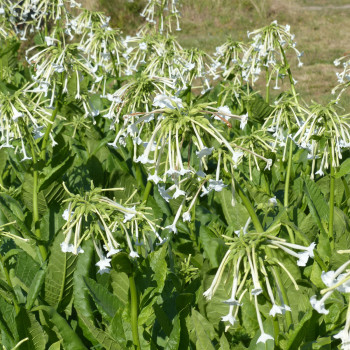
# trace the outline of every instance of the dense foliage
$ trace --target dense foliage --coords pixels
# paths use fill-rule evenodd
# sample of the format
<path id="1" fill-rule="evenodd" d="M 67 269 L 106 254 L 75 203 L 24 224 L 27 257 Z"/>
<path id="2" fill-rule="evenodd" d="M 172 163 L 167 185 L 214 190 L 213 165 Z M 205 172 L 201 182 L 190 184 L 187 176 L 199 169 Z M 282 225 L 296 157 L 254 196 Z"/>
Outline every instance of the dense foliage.
<path id="1" fill-rule="evenodd" d="M 111 28 L 105 14 L 84 9 L 73 0 L 0 0 L 0 341 L 3 349 L 54 350 L 109 349 L 311 349 L 350 348 L 350 269 L 349 215 L 350 199 L 350 115 L 340 107 L 350 81 L 347 56 L 334 61 L 344 69 L 337 73 L 338 84 L 333 91 L 334 99 L 326 105 L 306 105 L 298 93 L 290 62 L 303 65 L 289 26 L 275 22 L 249 33 L 247 42 L 238 42 L 230 38 L 211 55 L 196 48 L 184 49 L 172 34 L 180 29 L 180 3 L 176 0 L 149 0 L 141 14 L 145 19 L 136 36 L 126 36 L 118 29 Z M 264 80 L 264 92 L 256 90 L 258 79 Z"/>

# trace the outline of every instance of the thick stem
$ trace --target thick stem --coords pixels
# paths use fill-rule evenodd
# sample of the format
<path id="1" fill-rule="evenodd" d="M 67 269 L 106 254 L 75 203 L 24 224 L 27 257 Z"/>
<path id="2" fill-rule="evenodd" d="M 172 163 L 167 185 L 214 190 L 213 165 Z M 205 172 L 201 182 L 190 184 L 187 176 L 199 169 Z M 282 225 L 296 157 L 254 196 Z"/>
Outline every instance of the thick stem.
<path id="1" fill-rule="evenodd" d="M 238 183 L 237 181 L 235 186 L 236 190 L 249 214 L 251 218 L 255 228 L 257 232 L 262 232 L 264 231 L 259 219 L 256 213 L 252 204 L 248 198 L 243 191 L 243 190 Z"/>
<path id="2" fill-rule="evenodd" d="M 146 185 L 146 186 L 143 196 L 143 202 L 147 202 L 150 192 L 153 186 L 153 183 L 150 181 L 148 181 Z"/>
<path id="3" fill-rule="evenodd" d="M 109 50 L 109 52 L 112 62 L 114 73 L 116 78 L 118 79 L 119 73 L 117 67 L 116 68 L 115 58 L 111 50 Z"/>
<path id="4" fill-rule="evenodd" d="M 333 160 L 331 156 L 330 167 L 331 172 L 330 175 L 330 190 L 329 211 L 329 226 L 328 233 L 330 244 L 331 250 L 333 251 L 335 247 L 334 236 L 333 228 L 334 222 L 334 202 L 335 182 L 335 170 L 333 164 Z"/>
<path id="5" fill-rule="evenodd" d="M 270 79 L 268 67 L 266 67 L 266 94 L 265 99 L 266 103 L 270 104 Z"/>
<path id="6" fill-rule="evenodd" d="M 274 269 L 276 280 L 277 278 L 277 282 L 280 288 L 283 299 L 284 304 L 288 305 L 289 307 L 289 301 L 283 282 L 279 273 L 277 270 L 278 269 Z M 289 328 L 293 323 L 291 311 L 286 310 L 285 314 L 286 320 L 287 330 L 288 332 Z M 267 252 L 270 256 L 274 257 L 274 253 L 273 250 L 269 249 L 268 248 Z"/>
<path id="7" fill-rule="evenodd" d="M 138 331 L 138 306 L 137 291 L 134 276 L 130 274 L 129 279 L 129 284 L 131 301 L 131 310 L 130 308 L 131 319 L 132 333 L 133 341 L 134 345 L 137 350 L 141 350 Z"/>
<path id="8" fill-rule="evenodd" d="M 36 158 L 35 151 L 31 142 L 30 141 L 32 152 L 32 157 L 34 165 L 33 176 L 33 216 L 34 232 L 37 239 L 41 240 L 40 219 L 38 205 L 38 197 L 39 187 L 38 189 L 39 181 L 39 176 L 37 168 L 37 163 Z M 39 243 L 39 249 L 42 259 L 45 261 L 47 257 L 47 251 L 45 246 Z"/>
<path id="9" fill-rule="evenodd" d="M 141 166 L 139 163 L 134 163 L 135 177 L 137 181 L 139 187 L 143 189 L 145 188 Z"/>
<path id="10" fill-rule="evenodd" d="M 43 138 L 41 149 L 40 158 L 45 161 L 46 151 L 48 141 L 51 130 L 52 130 L 55 119 L 60 108 L 60 103 L 59 105 L 62 95 L 64 78 L 64 74 L 62 72 L 61 79 L 61 85 L 59 91 L 57 99 L 56 97 L 55 107 L 50 118 L 50 122 L 47 127 Z M 51 92 L 54 93 L 54 92 L 55 91 Z"/>
<path id="11" fill-rule="evenodd" d="M 285 66 L 286 68 L 287 66 L 287 71 L 291 87 L 291 88 L 294 98 L 296 104 L 299 112 L 300 112 L 300 110 L 299 105 L 295 88 L 294 79 L 293 79 L 291 71 L 287 60 L 285 54 L 284 50 L 280 44 L 280 50 L 282 54 L 283 59 Z"/>
<path id="12" fill-rule="evenodd" d="M 288 159 L 287 172 L 285 181 L 284 198 L 284 207 L 287 208 L 289 204 L 289 194 L 290 178 L 292 166 L 293 148 L 293 143 L 291 139 L 289 138 L 287 138 L 287 142 L 289 142 L 289 148 Z"/>

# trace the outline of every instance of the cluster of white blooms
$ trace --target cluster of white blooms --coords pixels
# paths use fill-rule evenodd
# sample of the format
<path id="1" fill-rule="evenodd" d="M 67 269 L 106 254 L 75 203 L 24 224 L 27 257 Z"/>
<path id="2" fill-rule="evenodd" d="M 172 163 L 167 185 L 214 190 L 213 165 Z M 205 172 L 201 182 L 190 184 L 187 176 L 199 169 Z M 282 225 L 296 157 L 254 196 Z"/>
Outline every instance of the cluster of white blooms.
<path id="1" fill-rule="evenodd" d="M 150 27 L 151 28 L 155 27 L 161 34 L 165 31 L 171 32 L 173 28 L 172 22 L 175 20 L 176 26 L 176 32 L 181 30 L 179 21 L 180 15 L 179 9 L 180 1 L 178 0 L 148 0 L 147 4 L 143 10 L 140 15 L 145 18 L 149 24 L 149 28 L 147 25 L 141 28 L 141 32 L 147 31 Z"/>
<path id="2" fill-rule="evenodd" d="M 286 69 L 288 69 L 288 64 L 286 60 L 285 51 L 289 48 L 293 49 L 297 56 L 299 68 L 303 65 L 299 58 L 304 54 L 296 50 L 296 44 L 294 41 L 294 35 L 290 33 L 290 25 L 283 26 L 274 21 L 270 25 L 252 32 L 248 32 L 248 37 L 252 36 L 253 42 L 249 48 L 245 52 L 242 61 L 244 65 L 243 78 L 246 82 L 250 80 L 253 85 L 258 78 L 262 70 L 272 68 L 273 72 L 276 76 L 276 82 L 275 89 L 279 89 L 278 82 L 280 74 L 285 74 Z M 273 74 L 269 74 L 271 79 Z"/>
<path id="3" fill-rule="evenodd" d="M 313 167 L 311 175 L 313 179 L 314 171 L 315 159 L 319 157 L 321 158 L 320 168 L 314 173 L 323 176 L 324 174 L 323 170 L 328 168 L 331 161 L 333 167 L 339 167 L 343 150 L 350 148 L 350 120 L 349 115 L 339 115 L 336 109 L 336 101 L 332 101 L 326 106 L 316 104 L 312 105 L 305 120 L 300 122 L 299 128 L 296 133 L 290 136 L 297 145 L 301 148 L 307 149 L 309 153 L 309 159 L 313 159 Z M 321 142 L 323 138 L 327 142 Z"/>
<path id="4" fill-rule="evenodd" d="M 343 69 L 341 72 L 336 72 L 337 79 L 338 81 L 338 85 L 333 88 L 332 93 L 332 94 L 336 94 L 337 90 L 341 89 L 340 90 L 339 94 L 338 92 L 337 100 L 339 100 L 344 91 L 347 89 L 350 84 L 350 64 L 349 55 L 347 55 L 342 57 L 335 60 L 334 61 L 334 65 L 337 67 L 341 65 L 342 65 Z"/>
<path id="5" fill-rule="evenodd" d="M 80 246 L 85 239 L 92 239 L 94 243 L 96 252 L 101 260 L 96 264 L 100 269 L 99 273 L 109 272 L 111 256 L 121 251 L 120 244 L 116 236 L 117 231 L 124 236 L 129 250 L 130 257 L 135 258 L 139 256 L 134 246 L 149 244 L 151 249 L 153 249 L 153 243 L 152 239 L 158 240 L 158 245 L 166 242 L 157 232 L 158 226 L 151 221 L 145 214 L 145 210 L 137 210 L 135 205 L 123 205 L 101 194 L 101 192 L 119 190 L 124 189 L 102 189 L 92 187 L 91 192 L 86 192 L 84 196 L 74 195 L 63 185 L 70 196 L 68 208 L 64 211 L 63 216 L 67 223 L 62 227 L 66 239 L 61 244 L 62 252 L 75 254 L 84 253 L 84 251 Z M 103 247 L 107 254 L 105 255 L 101 247 L 101 240 L 103 243 Z"/>
<path id="6" fill-rule="evenodd" d="M 228 322 L 233 326 L 235 323 L 239 307 L 242 305 L 242 299 L 245 293 L 250 289 L 250 294 L 254 297 L 258 323 L 260 328 L 261 334 L 257 341 L 265 343 L 269 339 L 273 340 L 273 337 L 265 332 L 263 326 L 259 309 L 257 296 L 263 292 L 263 283 L 265 283 L 268 297 L 271 304 L 270 316 L 274 317 L 278 314 L 283 314 L 287 311 L 291 311 L 290 307 L 286 305 L 281 291 L 282 287 L 276 277 L 276 267 L 277 265 L 283 269 L 297 290 L 298 286 L 292 275 L 281 261 L 273 258 L 272 265 L 266 258 L 266 249 L 280 250 L 285 253 L 298 259 L 297 266 L 305 266 L 309 258 L 313 258 L 313 252 L 317 244 L 313 243 L 308 247 L 296 244 L 288 243 L 286 240 L 263 233 L 251 233 L 247 232 L 248 227 L 245 227 L 242 232 L 238 232 L 239 237 L 233 238 L 228 242 L 229 248 L 221 262 L 210 286 L 203 294 L 209 301 L 213 296 L 223 278 L 227 265 L 233 265 L 228 271 L 233 271 L 233 280 L 231 293 L 231 297 L 227 300 L 223 302 L 229 305 L 229 312 L 226 316 L 222 317 L 222 321 Z M 274 282 L 280 303 L 277 303 L 270 280 L 270 276 L 274 276 Z M 247 287 L 251 281 L 251 288 Z M 249 225 L 250 219 L 246 224 Z"/>
<path id="7" fill-rule="evenodd" d="M 310 298 L 310 302 L 313 308 L 319 313 L 327 315 L 329 311 L 325 306 L 325 302 L 332 294 L 336 290 L 342 293 L 350 293 L 350 271 L 345 269 L 350 265 L 350 261 L 348 261 L 342 265 L 335 271 L 322 271 L 321 278 L 323 282 L 328 288 L 321 290 L 322 297 L 318 300 L 315 295 Z M 350 306 L 349 304 L 346 319 L 345 327 L 333 337 L 337 339 L 341 339 L 342 343 L 341 349 L 346 350 L 350 349 Z"/>
<path id="8" fill-rule="evenodd" d="M 34 140 L 43 136 L 42 130 L 51 122 L 49 120 L 50 114 L 43 106 L 44 102 L 40 101 L 34 101 L 27 95 L 26 91 L 31 86 L 26 86 L 23 88 L 18 90 L 12 95 L 7 95 L 0 91 L 0 148 L 13 148 L 17 151 L 19 143 L 19 149 L 23 156 L 22 161 L 29 160 L 31 159 L 31 155 L 26 151 L 26 146 L 28 142 L 28 137 L 27 132 L 31 132 L 31 136 Z"/>

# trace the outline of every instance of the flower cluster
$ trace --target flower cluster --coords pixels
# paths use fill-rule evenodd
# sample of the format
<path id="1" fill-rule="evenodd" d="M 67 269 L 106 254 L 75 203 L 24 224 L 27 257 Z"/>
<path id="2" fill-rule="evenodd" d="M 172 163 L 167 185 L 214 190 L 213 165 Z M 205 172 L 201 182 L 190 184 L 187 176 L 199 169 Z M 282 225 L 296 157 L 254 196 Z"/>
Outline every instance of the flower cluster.
<path id="1" fill-rule="evenodd" d="M 157 244 L 161 244 L 166 241 L 158 234 L 158 226 L 148 218 L 145 209 L 137 210 L 135 205 L 127 203 L 123 205 L 114 200 L 102 195 L 101 192 L 122 190 L 124 189 L 108 189 L 94 188 L 92 183 L 90 192 L 86 192 L 83 196 L 70 193 L 65 185 L 64 186 L 70 198 L 65 201 L 69 202 L 68 207 L 63 214 L 63 218 L 67 221 L 63 228 L 65 239 L 61 244 L 61 248 L 63 252 L 77 254 L 84 252 L 80 244 L 87 239 L 91 239 L 94 243 L 95 249 L 100 259 L 96 265 L 100 268 L 99 273 L 109 272 L 108 267 L 110 267 L 110 257 L 122 250 L 122 241 L 126 241 L 130 257 L 137 258 L 139 255 L 133 246 L 143 246 L 146 242 L 153 250 L 153 239 L 158 240 Z M 106 256 L 101 247 L 101 240 L 103 243 L 103 247 L 106 252 Z"/>
<path id="2" fill-rule="evenodd" d="M 219 266 L 214 278 L 209 288 L 203 294 L 207 299 L 211 299 L 218 287 L 225 273 L 225 268 L 230 265 L 229 271 L 233 271 L 233 280 L 232 285 L 231 298 L 223 302 L 229 305 L 229 313 L 221 319 L 234 325 L 243 296 L 249 290 L 252 297 L 254 297 L 257 317 L 261 333 L 257 343 L 261 342 L 265 343 L 268 339 L 274 339 L 271 335 L 265 333 L 263 326 L 259 309 L 257 296 L 266 291 L 271 308 L 269 314 L 273 317 L 277 314 L 283 314 L 290 309 L 281 293 L 282 287 L 277 276 L 279 267 L 285 272 L 297 290 L 298 286 L 294 278 L 287 268 L 280 260 L 273 257 L 274 255 L 271 251 L 278 250 L 298 259 L 297 266 L 305 266 L 309 258 L 313 256 L 313 251 L 316 245 L 313 243 L 308 247 L 296 244 L 289 243 L 284 239 L 272 236 L 267 232 L 264 233 L 246 232 L 246 228 L 243 232 L 238 232 L 239 236 L 234 238 L 226 237 L 228 239 L 227 244 L 229 247 Z M 277 291 L 279 302 L 278 303 L 274 294 L 273 290 Z M 274 285 L 275 289 L 271 287 Z"/>

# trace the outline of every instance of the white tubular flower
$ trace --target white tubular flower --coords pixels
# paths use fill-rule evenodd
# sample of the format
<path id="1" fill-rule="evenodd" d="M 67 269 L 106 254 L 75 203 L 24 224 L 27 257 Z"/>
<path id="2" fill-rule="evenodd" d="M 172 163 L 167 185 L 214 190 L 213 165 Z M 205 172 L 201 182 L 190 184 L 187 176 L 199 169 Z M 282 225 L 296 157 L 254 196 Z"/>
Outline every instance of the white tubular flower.
<path id="1" fill-rule="evenodd" d="M 230 256 L 231 250 L 229 249 L 226 253 L 220 264 L 213 280 L 210 287 L 203 293 L 203 296 L 208 300 L 210 300 L 214 294 L 219 285 L 225 267 L 227 263 Z"/>
<path id="2" fill-rule="evenodd" d="M 179 98 L 171 96 L 169 96 L 162 94 L 158 94 L 160 95 L 156 95 L 153 102 L 153 106 L 161 108 L 168 108 L 170 109 L 183 108 L 182 100 Z"/>
<path id="3" fill-rule="evenodd" d="M 109 268 L 111 267 L 110 262 L 112 260 L 103 256 L 102 257 L 100 261 L 96 263 L 96 267 L 97 266 L 99 267 L 99 271 L 97 271 L 101 274 L 111 271 L 110 270 Z"/>
<path id="4" fill-rule="evenodd" d="M 316 243 L 311 243 L 309 247 L 307 247 L 299 245 L 286 242 L 282 240 L 278 241 L 271 240 L 270 242 L 283 250 L 287 253 L 299 259 L 298 260 L 297 262 L 298 266 L 306 266 L 306 262 L 307 264 L 309 257 L 313 258 L 314 256 L 313 251 L 316 247 Z M 303 250 L 303 252 L 297 253 L 290 249 L 288 248 L 291 248 L 299 250 Z"/>
<path id="5" fill-rule="evenodd" d="M 254 287 L 251 292 L 252 295 L 256 297 L 258 295 L 262 293 L 263 291 L 260 284 L 257 270 L 255 254 L 255 250 L 253 246 L 253 249 L 251 253 L 252 254 L 252 258 L 251 259 L 250 252 L 247 251 L 247 256 L 251 272 L 253 281 L 253 285 Z"/>
<path id="6" fill-rule="evenodd" d="M 232 313 L 233 309 L 233 306 L 230 306 L 229 311 L 229 312 L 225 317 L 224 315 L 221 319 L 221 321 L 225 322 L 229 322 L 233 327 L 236 321 L 236 318 L 234 317 Z"/>
<path id="7" fill-rule="evenodd" d="M 241 115 L 240 128 L 240 129 L 244 130 L 245 127 L 248 121 L 248 113 L 247 113 L 243 115 Z"/>
<path id="8" fill-rule="evenodd" d="M 188 210 L 187 212 L 183 213 L 182 218 L 184 222 L 190 222 L 191 220 L 191 215 Z"/>
<path id="9" fill-rule="evenodd" d="M 200 151 L 196 151 L 196 154 L 200 159 L 206 156 L 207 156 L 211 155 L 213 150 L 214 150 L 214 147 L 209 148 L 205 147 L 203 147 Z"/>
<path id="10" fill-rule="evenodd" d="M 173 222 L 172 224 L 165 227 L 165 229 L 167 229 L 176 234 L 177 233 L 177 229 L 176 227 L 177 221 L 178 221 L 181 214 L 184 203 L 186 199 L 187 198 L 184 198 L 181 204 L 178 209 Z"/>
<path id="11" fill-rule="evenodd" d="M 218 108 L 218 115 L 214 115 L 214 119 L 218 120 L 224 123 L 228 121 L 228 120 L 232 114 L 228 106 L 223 106 Z"/>
<path id="12" fill-rule="evenodd" d="M 319 313 L 327 315 L 329 312 L 330 311 L 325 308 L 325 302 L 329 296 L 333 293 L 333 291 L 329 291 L 319 300 L 316 299 L 316 295 L 312 296 L 310 299 L 311 306 Z"/>
<path id="13" fill-rule="evenodd" d="M 267 340 L 274 340 L 274 338 L 270 335 L 266 333 L 265 333 L 260 313 L 258 306 L 257 297 L 257 295 L 254 295 L 255 306 L 256 310 L 257 318 L 261 334 L 257 341 L 257 344 L 261 342 L 262 343 L 266 343 Z"/>
<path id="14" fill-rule="evenodd" d="M 169 196 L 169 194 L 165 188 L 165 186 L 162 186 L 158 185 L 158 190 L 163 199 L 167 202 L 169 202 L 169 200 L 173 198 L 170 194 Z"/>
<path id="15" fill-rule="evenodd" d="M 257 345 L 259 343 L 263 343 L 265 344 L 267 340 L 274 340 L 274 338 L 270 335 L 266 333 L 262 332 L 260 336 L 257 341 Z"/>
<path id="16" fill-rule="evenodd" d="M 242 257 L 243 256 L 239 256 L 235 265 L 234 271 L 234 275 L 232 288 L 231 295 L 230 299 L 229 299 L 223 302 L 232 306 L 241 306 L 240 302 L 237 300 L 236 299 L 236 295 L 238 287 L 239 277 L 239 272 L 240 264 Z M 231 312 L 231 307 L 230 310 Z"/>

